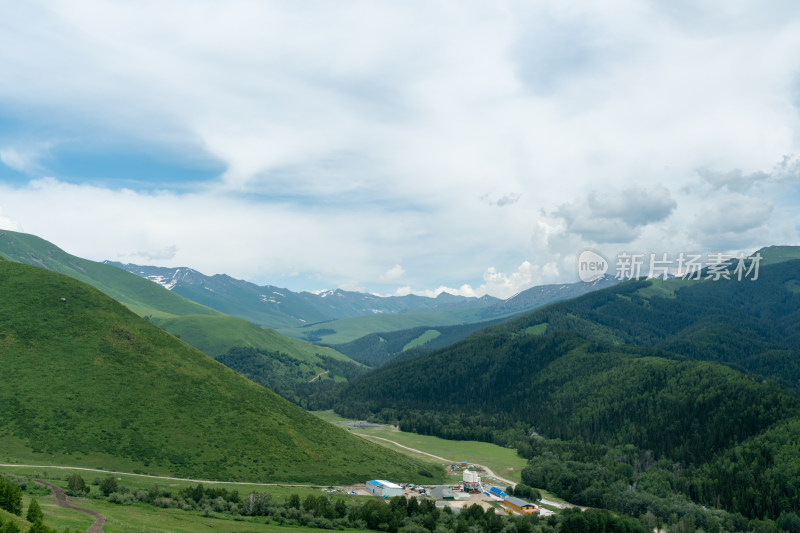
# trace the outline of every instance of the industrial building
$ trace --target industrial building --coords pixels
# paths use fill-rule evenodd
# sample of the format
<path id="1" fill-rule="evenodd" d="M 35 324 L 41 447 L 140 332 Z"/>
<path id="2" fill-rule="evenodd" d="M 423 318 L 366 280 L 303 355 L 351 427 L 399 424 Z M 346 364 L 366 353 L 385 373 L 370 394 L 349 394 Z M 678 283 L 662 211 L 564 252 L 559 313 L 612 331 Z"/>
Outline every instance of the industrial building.
<path id="1" fill-rule="evenodd" d="M 366 482 L 366 491 L 374 495 L 385 497 L 403 496 L 403 488 L 397 484 L 384 480 L 371 480 Z"/>
<path id="2" fill-rule="evenodd" d="M 506 496 L 504 502 L 505 506 L 521 514 L 526 514 L 539 513 L 539 510 L 533 504 L 512 496 Z"/>
<path id="3" fill-rule="evenodd" d="M 490 495 L 494 496 L 501 499 L 505 499 L 508 495 L 503 491 L 497 487 L 493 486 L 492 486 L 489 491 Z"/>
<path id="4" fill-rule="evenodd" d="M 464 490 L 469 492 L 475 490 L 479 491 L 483 491 L 481 484 L 481 479 L 475 471 L 465 470 L 463 472 L 463 478 Z"/>

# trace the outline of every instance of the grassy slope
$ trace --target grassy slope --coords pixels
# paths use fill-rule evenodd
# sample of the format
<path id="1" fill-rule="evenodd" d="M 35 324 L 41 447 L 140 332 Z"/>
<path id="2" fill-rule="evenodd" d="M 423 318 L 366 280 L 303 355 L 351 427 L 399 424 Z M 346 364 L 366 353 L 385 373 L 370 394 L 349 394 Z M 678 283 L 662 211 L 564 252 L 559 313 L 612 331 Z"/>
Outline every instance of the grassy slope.
<path id="1" fill-rule="evenodd" d="M 153 322 L 195 347 L 251 380 L 300 405 L 307 393 L 297 390 L 298 385 L 302 388 L 316 376 L 321 380 L 345 381 L 363 366 L 332 348 L 314 345 L 281 335 L 274 330 L 262 328 L 241 318 L 196 315 L 166 319 L 153 318 Z M 341 361 L 344 368 L 332 363 L 331 360 Z"/>
<path id="2" fill-rule="evenodd" d="M 378 314 L 347 318 L 296 328 L 278 329 L 281 334 L 298 339 L 307 339 L 321 330 L 318 336 L 321 340 L 314 342 L 322 342 L 326 344 L 337 344 L 346 343 L 372 333 L 395 331 L 423 326 L 443 326 L 461 324 L 468 321 L 475 321 L 470 319 L 475 312 L 471 310 L 465 311 L 450 311 L 423 313 Z"/>
<path id="3" fill-rule="evenodd" d="M 521 482 L 521 471 L 527 464 L 527 460 L 519 456 L 515 450 L 489 443 L 474 441 L 455 441 L 442 439 L 437 437 L 422 435 L 385 428 L 354 429 L 353 433 L 368 437 L 381 437 L 414 449 L 455 461 L 465 461 L 486 466 L 498 475 L 515 482 Z M 405 449 L 389 445 L 388 446 L 403 453 Z M 378 444 L 387 445 L 385 441 L 375 440 Z"/>
<path id="4" fill-rule="evenodd" d="M 265 523 L 264 519 L 260 517 L 237 521 L 231 519 L 223 520 L 203 516 L 202 512 L 173 509 L 164 509 L 142 504 L 123 506 L 98 500 L 81 501 L 86 507 L 108 516 L 109 521 L 104 527 L 104 533 L 148 533 L 154 531 L 173 533 L 195 533 L 202 531 L 241 533 L 320 533 L 319 529 L 300 527 L 288 527 Z"/>
<path id="5" fill-rule="evenodd" d="M 521 482 L 521 471 L 527 464 L 527 460 L 517 454 L 516 450 L 489 443 L 474 441 L 454 441 L 431 436 L 401 431 L 389 426 L 379 427 L 353 427 L 350 432 L 368 438 L 381 437 L 411 448 L 430 454 L 454 461 L 465 461 L 486 466 L 498 475 L 516 482 Z M 315 411 L 313 414 L 333 424 L 341 425 L 354 421 L 342 417 L 330 411 Z M 377 443 L 386 446 L 413 457 L 421 457 L 420 455 L 376 438 Z"/>
<path id="6" fill-rule="evenodd" d="M 800 259 L 800 247 L 796 246 L 772 246 L 760 250 L 762 257 L 761 266 L 765 266 L 795 259 Z"/>
<path id="7" fill-rule="evenodd" d="M 248 517 L 241 521 L 203 516 L 202 512 L 159 508 L 143 504 L 125 505 L 114 504 L 103 500 L 83 498 L 72 504 L 80 507 L 100 511 L 106 518 L 105 533 L 148 533 L 154 531 L 174 533 L 193 533 L 200 531 L 287 533 L 313 531 L 321 530 L 300 527 L 265 524 L 264 517 Z M 60 531 L 65 527 L 72 529 L 86 530 L 94 521 L 86 515 L 78 511 L 56 507 L 51 496 L 36 494 L 36 498 L 44 512 L 46 525 Z M 236 490 L 245 495 L 255 491 L 269 493 L 274 499 L 283 500 L 294 494 L 298 494 L 302 500 L 309 495 L 317 496 L 321 494 L 319 487 L 293 487 L 223 484 L 213 484 L 214 488 Z M 115 475 L 119 480 L 120 485 L 133 490 L 147 490 L 155 485 L 162 487 L 168 486 L 174 493 L 187 486 L 195 487 L 198 483 L 158 480 L 126 475 Z M 0 468 L 0 472 L 42 479 L 66 489 L 66 476 L 73 471 L 41 468 L 36 469 L 18 468 Z M 95 483 L 109 475 L 101 473 L 94 473 L 75 470 L 96 493 Z M 342 499 L 349 502 L 369 498 L 364 496 L 352 496 L 338 493 L 332 499 Z M 23 497 L 23 516 L 32 496 L 26 493 Z M 21 518 L 15 517 L 17 522 L 27 528 L 28 524 Z M 13 516 L 5 514 L 0 509 L 0 517 Z"/>
<path id="8" fill-rule="evenodd" d="M 121 505 L 95 499 L 82 499 L 75 505 L 100 512 L 107 519 L 102 531 L 106 533 L 149 533 L 155 531 L 166 533 L 194 533 L 201 531 L 240 533 L 319 533 L 319 529 L 299 527 L 289 527 L 270 524 L 266 524 L 263 517 L 248 518 L 239 521 L 229 518 L 224 520 L 212 517 L 205 517 L 200 511 L 186 511 L 178 509 L 158 508 L 147 504 Z M 52 502 L 52 496 L 37 499 L 45 516 L 44 524 L 61 531 L 65 526 L 71 529 L 86 530 L 94 521 L 86 515 L 78 511 L 56 507 Z"/>
<path id="9" fill-rule="evenodd" d="M 41 479 L 66 489 L 68 488 L 67 477 L 73 473 L 79 474 L 96 494 L 99 490 L 98 483 L 110 475 L 104 471 L 97 472 L 78 469 L 16 466 L 10 467 L 0 467 L 0 473 L 25 477 L 32 479 Z M 227 483 L 223 482 L 205 483 L 199 482 L 205 486 L 231 491 L 235 490 L 244 495 L 254 491 L 267 492 L 274 498 L 283 499 L 287 498 L 292 494 L 298 494 L 302 499 L 308 495 L 319 495 L 322 488 L 333 486 L 329 484 L 282 484 L 234 482 Z M 174 492 L 187 487 L 194 487 L 198 486 L 198 481 L 187 481 L 175 479 L 160 479 L 143 475 L 115 473 L 120 485 L 133 491 L 140 490 L 147 490 L 154 486 L 167 487 Z M 343 499 L 354 501 L 350 494 L 337 493 L 331 496 L 335 499 Z M 368 496 L 359 496 L 354 499 L 368 499 Z"/>
<path id="10" fill-rule="evenodd" d="M 17 516 L 6 511 L 0 508 L 0 523 L 5 524 L 11 522 L 15 523 L 23 532 L 29 530 L 30 524 L 22 517 Z"/>
<path id="11" fill-rule="evenodd" d="M 15 263 L 0 261 L 0 364 L 4 370 L 0 388 L 0 422 L 4 451 L 30 449 L 29 457 L 40 455 L 39 463 L 74 464 L 83 457 L 96 462 L 87 466 L 117 466 L 116 459 L 128 461 L 143 471 L 216 479 L 264 481 L 345 482 L 380 476 L 418 480 L 419 463 L 356 439 L 339 429 L 319 422 L 315 417 L 244 378 L 139 317 L 93 288 L 61 275 Z"/>
<path id="12" fill-rule="evenodd" d="M 32 235 L 3 230 L 0 234 L 0 257 L 57 272 L 89 284 L 127 306 L 139 315 L 177 316 L 191 314 L 219 315 L 219 312 L 177 295 L 150 281 L 115 267 L 77 257 L 69 254 L 47 241 Z"/>
<path id="13" fill-rule="evenodd" d="M 213 357 L 223 354 L 233 347 L 251 347 L 271 351 L 279 351 L 299 360 L 311 363 L 318 363 L 322 360 L 317 355 L 323 355 L 344 361 L 352 361 L 348 357 L 332 348 L 312 345 L 306 342 L 286 337 L 274 330 L 260 327 L 243 319 L 227 316 L 190 315 L 176 318 L 154 318 L 153 323 L 176 335 L 189 344 Z"/>
<path id="14" fill-rule="evenodd" d="M 437 338 L 442 334 L 439 330 L 429 329 L 403 346 L 403 351 L 405 351 L 417 347 L 421 346 Z"/>
<path id="15" fill-rule="evenodd" d="M 501 318 L 490 321 L 470 323 L 451 326 L 437 326 L 430 328 L 426 326 L 388 332 L 372 333 L 347 343 L 332 345 L 332 347 L 345 354 L 352 359 L 359 361 L 370 366 L 379 366 L 408 350 L 419 348 L 431 350 L 448 346 L 482 329 L 507 320 L 507 318 Z"/>

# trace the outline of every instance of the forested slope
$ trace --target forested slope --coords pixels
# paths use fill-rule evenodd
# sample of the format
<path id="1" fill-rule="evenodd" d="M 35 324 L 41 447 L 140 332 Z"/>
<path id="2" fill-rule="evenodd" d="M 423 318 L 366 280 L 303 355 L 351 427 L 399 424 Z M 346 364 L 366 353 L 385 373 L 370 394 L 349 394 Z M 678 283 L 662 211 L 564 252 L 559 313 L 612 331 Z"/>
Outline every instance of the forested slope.
<path id="1" fill-rule="evenodd" d="M 636 487 L 640 476 L 672 476 L 661 498 L 676 490 L 706 505 L 720 506 L 755 518 L 800 510 L 799 401 L 800 263 L 784 253 L 784 260 L 762 267 L 759 280 L 631 281 L 538 310 L 512 321 L 483 330 L 454 345 L 414 359 L 393 362 L 344 386 L 336 401 L 336 411 L 347 416 L 397 421 L 402 429 L 457 439 L 478 439 L 516 446 L 532 460 L 527 479 L 588 505 L 604 505 L 629 498 L 620 487 Z M 615 464 L 638 465 L 642 457 L 653 458 L 620 475 Z M 619 458 L 627 445 L 637 461 Z M 574 443 L 577 448 L 563 448 L 559 443 Z"/>

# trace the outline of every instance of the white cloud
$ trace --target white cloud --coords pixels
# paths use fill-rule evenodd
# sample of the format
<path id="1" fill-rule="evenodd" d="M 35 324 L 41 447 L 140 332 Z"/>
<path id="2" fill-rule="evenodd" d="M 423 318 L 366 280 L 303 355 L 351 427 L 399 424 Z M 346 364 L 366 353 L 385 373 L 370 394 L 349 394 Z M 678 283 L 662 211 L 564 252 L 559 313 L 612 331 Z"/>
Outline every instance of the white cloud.
<path id="1" fill-rule="evenodd" d="M 563 219 L 566 224 L 566 230 L 594 243 L 629 243 L 639 236 L 644 226 L 665 220 L 673 211 L 678 204 L 671 197 L 669 190 L 660 184 L 650 189 L 638 186 L 618 191 L 590 191 L 586 197 L 561 206 L 554 212 L 555 216 Z"/>
<path id="2" fill-rule="evenodd" d="M 517 269 L 509 274 L 499 271 L 494 267 L 487 268 L 483 275 L 484 283 L 476 287 L 466 284 L 456 288 L 441 286 L 435 289 L 419 290 L 413 290 L 409 285 L 398 288 L 394 295 L 400 296 L 410 294 L 416 294 L 422 296 L 435 297 L 444 292 L 456 295 L 471 297 L 479 297 L 487 294 L 504 299 L 512 296 L 535 285 L 554 280 L 558 275 L 558 267 L 553 263 L 549 263 L 542 266 L 532 264 L 528 261 L 524 261 Z"/>
<path id="3" fill-rule="evenodd" d="M 170 260 L 174 259 L 177 253 L 178 249 L 176 245 L 172 244 L 161 248 L 137 252 L 133 255 L 148 261 L 157 261 Z"/>
<path id="4" fill-rule="evenodd" d="M 19 224 L 15 221 L 9 218 L 2 215 L 2 209 L 0 209 L 0 229 L 5 230 L 16 231 L 20 231 Z"/>
<path id="5" fill-rule="evenodd" d="M 490 205 L 499 207 L 503 207 L 517 203 L 520 199 L 522 195 L 521 193 L 511 193 L 498 197 L 500 198 L 495 199 L 493 195 L 487 194 L 481 196 L 481 199 L 485 201 Z"/>
<path id="6" fill-rule="evenodd" d="M 41 154 L 39 150 L 25 150 L 15 147 L 0 148 L 0 162 L 13 169 L 26 174 L 31 174 L 41 169 L 37 161 Z"/>
<path id="7" fill-rule="evenodd" d="M 381 280 L 387 282 L 392 282 L 402 278 L 406 271 L 400 264 L 396 264 L 385 272 L 381 277 Z"/>

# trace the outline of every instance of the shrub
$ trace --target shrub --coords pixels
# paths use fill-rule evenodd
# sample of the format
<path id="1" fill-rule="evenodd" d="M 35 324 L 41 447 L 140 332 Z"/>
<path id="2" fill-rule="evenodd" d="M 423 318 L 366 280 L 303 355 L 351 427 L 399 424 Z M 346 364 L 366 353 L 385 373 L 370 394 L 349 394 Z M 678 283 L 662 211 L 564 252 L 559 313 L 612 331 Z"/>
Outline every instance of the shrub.
<path id="1" fill-rule="evenodd" d="M 68 487 L 67 493 L 72 496 L 83 496 L 89 493 L 90 489 L 86 484 L 84 479 L 77 473 L 73 473 L 67 477 Z"/>
<path id="2" fill-rule="evenodd" d="M 108 501 L 112 503 L 123 505 L 129 505 L 134 503 L 134 497 L 130 493 L 112 492 L 108 497 Z"/>
<path id="3" fill-rule="evenodd" d="M 99 487 L 104 496 L 108 497 L 111 493 L 118 492 L 119 487 L 118 486 L 117 480 L 114 476 L 110 476 L 103 479 L 100 483 Z"/>
<path id="4" fill-rule="evenodd" d="M 21 531 L 19 527 L 16 523 L 10 521 L 6 523 L 0 529 L 0 533 L 20 533 L 20 530 Z"/>

